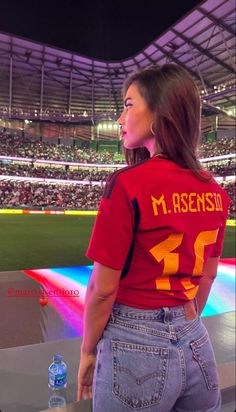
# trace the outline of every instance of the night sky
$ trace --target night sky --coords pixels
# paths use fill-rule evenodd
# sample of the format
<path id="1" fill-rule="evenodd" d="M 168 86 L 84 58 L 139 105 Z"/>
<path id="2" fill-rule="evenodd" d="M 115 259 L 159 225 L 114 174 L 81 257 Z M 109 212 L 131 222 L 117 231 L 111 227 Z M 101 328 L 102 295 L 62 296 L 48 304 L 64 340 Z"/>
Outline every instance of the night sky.
<path id="1" fill-rule="evenodd" d="M 148 45 L 152 41 L 193 8 L 202 2 L 195 0 L 87 0 L 5 0 L 1 3 L 0 24 L 0 31 L 14 34 L 81 54 L 103 60 L 119 60 L 133 56 Z"/>

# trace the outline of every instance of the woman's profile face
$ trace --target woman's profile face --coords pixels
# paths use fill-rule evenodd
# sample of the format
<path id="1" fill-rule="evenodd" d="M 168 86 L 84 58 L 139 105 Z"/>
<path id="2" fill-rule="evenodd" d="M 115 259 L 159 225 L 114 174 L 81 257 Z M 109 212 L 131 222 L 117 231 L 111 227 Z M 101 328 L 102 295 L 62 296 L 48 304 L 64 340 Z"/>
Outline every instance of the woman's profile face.
<path id="1" fill-rule="evenodd" d="M 121 128 L 121 135 L 124 143 L 124 147 L 128 149 L 132 149 L 142 147 L 146 147 L 149 151 L 152 156 L 155 150 L 155 138 L 151 131 L 151 126 L 154 121 L 154 113 L 150 111 L 145 100 L 141 95 L 138 88 L 137 84 L 132 83 L 128 89 L 125 96 L 124 101 L 124 109 L 118 121 Z"/>

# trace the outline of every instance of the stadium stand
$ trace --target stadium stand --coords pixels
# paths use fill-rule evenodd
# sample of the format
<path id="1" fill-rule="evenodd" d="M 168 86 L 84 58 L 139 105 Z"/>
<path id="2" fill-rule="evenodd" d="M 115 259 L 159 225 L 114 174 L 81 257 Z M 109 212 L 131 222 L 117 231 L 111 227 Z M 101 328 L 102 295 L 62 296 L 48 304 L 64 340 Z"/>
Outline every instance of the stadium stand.
<path id="1" fill-rule="evenodd" d="M 114 154 L 107 151 L 97 152 L 92 149 L 88 149 L 84 150 L 74 147 L 43 142 L 36 140 L 32 140 L 26 137 L 10 134 L 6 132 L 0 132 L 0 155 L 32 158 L 52 160 L 89 163 L 114 163 Z"/>
<path id="2" fill-rule="evenodd" d="M 98 152 L 92 149 L 81 149 L 74 147 L 49 143 L 31 139 L 6 132 L 0 132 L 0 155 L 32 158 L 37 159 L 42 159 L 64 161 L 88 163 L 106 163 L 110 164 L 114 163 L 118 163 L 112 152 L 104 151 Z M 213 141 L 203 142 L 201 145 L 200 155 L 202 158 L 222 155 L 234 153 L 236 148 L 235 137 L 220 137 Z"/>
<path id="3" fill-rule="evenodd" d="M 107 151 L 97 152 L 92 149 L 80 149 L 70 146 L 41 142 L 36 139 L 23 138 L 16 133 L 1 132 L 0 137 L 0 208 L 7 208 L 60 209 L 82 209 L 93 210 L 98 208 L 104 185 L 109 174 L 122 166 L 116 162 L 115 154 Z M 229 215 L 230 220 L 235 218 L 235 183 L 228 179 L 229 175 L 233 178 L 235 167 L 235 157 L 231 157 L 235 150 L 235 137 L 221 137 L 212 141 L 202 142 L 200 149 L 204 167 L 217 177 L 222 177 L 222 185 L 228 192 L 231 200 Z M 210 158 L 224 155 L 225 158 L 210 160 L 205 162 L 204 158 Z M 46 159 L 43 164 L 36 162 L 41 159 Z M 56 161 L 57 164 L 46 163 L 49 161 Z M 12 156 L 15 160 L 3 158 Z M 70 162 L 67 166 L 62 162 Z M 73 162 L 81 162 L 79 166 Z"/>
<path id="4" fill-rule="evenodd" d="M 37 183 L 0 180 L 0 208 L 46 209 L 51 209 L 55 210 L 66 209 L 79 210 L 77 209 L 92 210 L 96 210 L 99 205 L 103 190 L 103 187 L 96 185 L 63 185 L 41 184 Z M 231 203 L 228 218 L 231 219 L 235 219 L 236 202 L 235 197 L 235 183 L 229 182 L 223 182 L 222 185 L 227 191 L 231 199 Z"/>
<path id="5" fill-rule="evenodd" d="M 98 170 L 98 167 L 93 166 L 87 167 L 55 165 L 40 166 L 37 162 L 23 163 L 24 162 L 3 160 L 4 161 L 0 161 L 0 175 L 28 177 L 58 179 L 71 180 L 102 181 L 106 180 L 111 171 L 117 169 L 118 165 L 112 169 Z M 215 176 L 233 176 L 235 169 L 235 159 L 229 159 L 225 160 L 218 160 L 202 164 L 208 170 Z M 102 167 L 102 164 L 98 165 Z"/>
<path id="6" fill-rule="evenodd" d="M 0 208 L 19 208 L 48 209 L 46 208 L 55 209 L 80 209 L 93 210 L 98 208 L 103 189 L 103 188 L 98 185 L 94 186 L 88 185 L 59 185 L 41 184 L 29 182 L 8 181 L 0 180 Z"/>
<path id="7" fill-rule="evenodd" d="M 201 145 L 201 149 L 200 153 L 201 157 L 206 157 L 229 154 L 231 153 L 235 153 L 235 148 L 236 150 L 235 143 L 236 145 L 235 137 L 230 138 L 224 137 L 220 137 L 215 140 L 210 142 L 203 142 Z"/>
<path id="8" fill-rule="evenodd" d="M 34 166 L 34 164 L 29 165 L 27 164 L 5 164 L 0 162 L 0 175 L 6 175 L 19 176 L 24 177 L 24 176 L 40 178 L 65 179 L 63 180 L 75 180 L 98 181 L 104 181 L 108 176 L 111 172 L 111 170 L 107 171 L 98 171 L 97 168 L 90 168 L 82 169 L 78 167 L 74 166 L 73 169 L 65 167 L 56 167 L 52 165 L 46 167 Z"/>

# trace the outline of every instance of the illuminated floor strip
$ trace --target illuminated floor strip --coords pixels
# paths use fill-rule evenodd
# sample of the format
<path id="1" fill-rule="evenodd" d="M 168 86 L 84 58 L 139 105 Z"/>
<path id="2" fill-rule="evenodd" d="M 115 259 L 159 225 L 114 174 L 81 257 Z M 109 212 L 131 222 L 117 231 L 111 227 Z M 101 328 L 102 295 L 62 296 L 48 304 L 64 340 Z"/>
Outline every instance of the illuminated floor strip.
<path id="1" fill-rule="evenodd" d="M 48 303 L 60 316 L 63 322 L 67 326 L 64 331 L 64 338 L 79 336 L 83 335 L 82 324 L 82 319 L 84 304 L 86 290 L 90 275 L 92 270 L 92 266 L 79 266 L 77 267 L 30 270 L 24 271 L 24 273 L 39 282 L 43 289 L 58 296 L 48 296 Z M 213 285 L 211 293 L 206 306 L 203 312 L 203 316 L 210 316 L 235 310 L 235 263 L 236 259 L 222 259 L 219 265 L 217 277 Z"/>

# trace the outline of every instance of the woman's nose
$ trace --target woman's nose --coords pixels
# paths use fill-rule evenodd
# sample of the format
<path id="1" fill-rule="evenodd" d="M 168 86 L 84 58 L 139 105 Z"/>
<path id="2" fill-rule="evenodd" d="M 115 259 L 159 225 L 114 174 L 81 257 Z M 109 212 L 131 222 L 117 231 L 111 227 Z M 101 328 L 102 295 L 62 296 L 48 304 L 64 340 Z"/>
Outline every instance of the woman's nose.
<path id="1" fill-rule="evenodd" d="M 117 120 L 118 125 L 121 126 L 124 124 L 124 113 L 123 111 Z"/>

